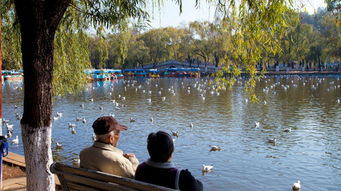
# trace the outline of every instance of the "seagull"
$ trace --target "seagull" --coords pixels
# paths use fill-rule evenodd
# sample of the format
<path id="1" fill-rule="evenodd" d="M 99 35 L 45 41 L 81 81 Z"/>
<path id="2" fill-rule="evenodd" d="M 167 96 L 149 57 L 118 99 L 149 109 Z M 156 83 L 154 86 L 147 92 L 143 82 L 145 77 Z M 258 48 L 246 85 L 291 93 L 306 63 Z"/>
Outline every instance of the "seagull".
<path id="1" fill-rule="evenodd" d="M 63 113 L 59 112 L 58 112 L 55 114 L 59 117 L 62 117 Z"/>
<path id="2" fill-rule="evenodd" d="M 153 123 L 154 120 L 153 117 L 150 117 L 150 121 Z"/>
<path id="3" fill-rule="evenodd" d="M 80 159 L 78 158 L 73 158 L 72 161 L 73 165 L 78 166 L 80 165 Z"/>
<path id="4" fill-rule="evenodd" d="M 58 116 L 54 116 L 53 119 L 55 121 L 59 119 L 59 117 Z"/>
<path id="5" fill-rule="evenodd" d="M 72 134 L 76 134 L 76 131 L 74 127 L 71 129 L 71 132 Z"/>
<path id="6" fill-rule="evenodd" d="M 289 132 L 291 132 L 291 128 L 286 128 L 282 131 L 285 132 L 291 133 Z"/>
<path id="7" fill-rule="evenodd" d="M 92 135 L 92 140 L 95 141 L 97 140 L 95 139 L 97 139 L 95 134 Z"/>
<path id="8" fill-rule="evenodd" d="M 190 124 L 190 128 L 193 128 L 194 126 L 192 122 Z"/>
<path id="9" fill-rule="evenodd" d="M 292 189 L 294 191 L 300 191 L 301 188 L 300 181 L 299 179 L 297 182 L 293 184 Z"/>
<path id="10" fill-rule="evenodd" d="M 3 124 L 8 124 L 9 122 L 9 120 L 3 119 Z"/>
<path id="11" fill-rule="evenodd" d="M 131 117 L 130 118 L 130 122 L 136 122 L 136 120 Z"/>
<path id="12" fill-rule="evenodd" d="M 166 99 L 166 97 L 162 97 L 162 101 L 165 101 Z"/>
<path id="13" fill-rule="evenodd" d="M 56 149 L 63 149 L 63 147 L 61 143 L 56 142 Z"/>
<path id="14" fill-rule="evenodd" d="M 149 98 L 148 97 L 147 102 L 151 103 L 151 98 Z"/>
<path id="15" fill-rule="evenodd" d="M 14 126 L 13 124 L 7 124 L 7 129 L 8 131 L 12 131 Z"/>
<path id="16" fill-rule="evenodd" d="M 205 173 L 212 171 L 213 167 L 212 165 L 202 165 L 202 172 Z"/>
<path id="17" fill-rule="evenodd" d="M 103 107 L 101 106 L 98 108 L 101 110 L 103 110 Z"/>
<path id="18" fill-rule="evenodd" d="M 255 128 L 259 128 L 260 126 L 260 122 L 255 122 Z"/>
<path id="19" fill-rule="evenodd" d="M 81 117 L 76 117 L 76 121 L 82 121 L 84 119 Z"/>
<path id="20" fill-rule="evenodd" d="M 275 144 L 276 144 L 277 141 L 276 138 L 272 138 L 274 139 L 268 139 L 268 143 Z"/>
<path id="21" fill-rule="evenodd" d="M 12 136 L 12 131 L 7 131 L 7 138 L 13 137 Z"/>
<path id="22" fill-rule="evenodd" d="M 80 107 L 83 108 L 84 108 L 84 104 L 81 104 Z"/>
<path id="23" fill-rule="evenodd" d="M 211 149 L 210 148 L 210 152 L 213 151 L 221 151 L 221 148 L 218 146 L 214 145 L 210 145 Z"/>
<path id="24" fill-rule="evenodd" d="M 75 128 L 76 126 L 76 124 L 70 123 L 68 123 L 68 127 L 71 128 Z"/>
<path id="25" fill-rule="evenodd" d="M 178 137 L 179 136 L 179 132 L 177 131 L 171 131 L 173 136 Z"/>
<path id="26" fill-rule="evenodd" d="M 83 117 L 82 123 L 86 124 L 84 123 L 86 123 L 86 119 L 84 118 Z"/>
<path id="27" fill-rule="evenodd" d="M 89 101 L 92 102 L 95 100 L 92 98 L 90 98 Z"/>
<path id="28" fill-rule="evenodd" d="M 336 101 L 338 104 L 341 103 L 340 99 L 336 99 L 338 100 Z"/>
<path id="29" fill-rule="evenodd" d="M 19 139 L 17 135 L 16 138 L 11 141 L 11 144 L 14 144 L 18 145 L 19 141 Z"/>

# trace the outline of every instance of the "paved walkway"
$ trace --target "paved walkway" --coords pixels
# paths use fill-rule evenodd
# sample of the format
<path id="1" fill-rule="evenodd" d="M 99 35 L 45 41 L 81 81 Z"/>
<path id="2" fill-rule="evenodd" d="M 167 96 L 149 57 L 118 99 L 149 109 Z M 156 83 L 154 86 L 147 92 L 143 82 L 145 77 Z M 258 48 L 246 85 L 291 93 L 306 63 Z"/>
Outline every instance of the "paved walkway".
<path id="1" fill-rule="evenodd" d="M 3 191 L 26 191 L 26 177 L 16 177 L 18 178 L 13 178 L 5 180 L 3 180 Z"/>
<path id="2" fill-rule="evenodd" d="M 3 179 L 2 190 L 5 191 L 26 191 L 26 177 L 15 177 L 17 178 L 12 178 L 4 180 Z M 24 156 L 9 152 L 7 156 L 3 158 L 3 161 L 21 167 L 25 168 L 25 161 Z M 55 180 L 57 187 L 60 186 L 60 183 L 57 177 L 58 176 L 55 176 Z"/>

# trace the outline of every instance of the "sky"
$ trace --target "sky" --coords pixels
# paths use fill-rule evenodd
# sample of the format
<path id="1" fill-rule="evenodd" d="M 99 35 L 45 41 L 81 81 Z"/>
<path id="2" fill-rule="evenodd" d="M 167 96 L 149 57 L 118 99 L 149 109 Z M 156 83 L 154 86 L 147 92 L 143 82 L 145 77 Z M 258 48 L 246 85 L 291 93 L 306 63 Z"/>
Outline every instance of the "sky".
<path id="1" fill-rule="evenodd" d="M 195 0 L 183 0 L 183 11 L 181 15 L 179 13 L 179 9 L 178 5 L 175 5 L 174 1 L 166 0 L 163 5 L 161 9 L 154 8 L 151 14 L 153 18 L 151 20 L 151 27 L 153 28 L 166 27 L 170 26 L 177 27 L 190 22 L 195 21 L 214 21 L 214 7 L 211 6 L 203 1 L 201 1 L 200 7 L 196 9 L 195 6 Z M 325 0 L 294 0 L 300 8 L 303 5 L 302 11 L 306 11 L 312 15 L 316 9 L 320 7 L 326 7 Z"/>

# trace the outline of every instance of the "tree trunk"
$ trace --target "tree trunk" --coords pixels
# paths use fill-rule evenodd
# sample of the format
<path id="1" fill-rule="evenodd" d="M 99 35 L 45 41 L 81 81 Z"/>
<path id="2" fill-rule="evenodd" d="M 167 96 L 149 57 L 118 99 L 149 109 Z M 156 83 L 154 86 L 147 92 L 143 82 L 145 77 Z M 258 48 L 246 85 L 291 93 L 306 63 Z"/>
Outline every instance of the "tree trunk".
<path id="1" fill-rule="evenodd" d="M 0 87 L 2 87 L 2 19 L 0 16 Z M 2 135 L 2 88 L 0 88 L 0 135 Z M 0 172 L 1 173 L 0 176 L 1 179 L 0 186 L 2 186 L 2 172 Z"/>
<path id="2" fill-rule="evenodd" d="M 15 0 L 15 6 L 20 25 L 21 34 L 22 40 L 21 45 L 24 74 L 24 111 L 21 123 L 25 157 L 26 164 L 27 184 L 27 191 L 55 190 L 54 177 L 50 172 L 49 167 L 52 162 L 51 141 L 51 133 L 52 95 L 53 61 L 53 44 L 56 30 L 59 23 L 69 4 L 70 0 Z"/>
<path id="3" fill-rule="evenodd" d="M 26 168 L 27 180 L 27 190 L 46 190 L 51 191 L 55 190 L 55 183 L 53 174 L 50 172 L 49 168 L 53 161 L 52 157 L 51 144 L 51 126 L 47 127 L 41 127 L 39 128 L 28 125 L 22 123 L 21 127 L 22 129 L 22 136 L 24 145 L 25 157 Z"/>

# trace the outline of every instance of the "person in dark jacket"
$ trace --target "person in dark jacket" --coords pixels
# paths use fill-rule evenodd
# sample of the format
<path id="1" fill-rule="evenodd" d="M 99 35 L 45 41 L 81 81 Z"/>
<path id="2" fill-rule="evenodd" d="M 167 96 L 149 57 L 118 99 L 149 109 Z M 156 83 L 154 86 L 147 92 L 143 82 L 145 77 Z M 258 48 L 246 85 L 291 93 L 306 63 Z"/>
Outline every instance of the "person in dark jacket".
<path id="1" fill-rule="evenodd" d="M 137 168 L 135 175 L 135 179 L 137 180 L 146 182 L 166 187 L 183 191 L 202 191 L 203 187 L 202 183 L 198 180 L 194 178 L 188 170 L 180 170 L 175 167 L 171 161 L 174 149 L 174 145 L 171 137 L 168 133 L 161 131 L 156 132 L 158 133 L 150 133 L 147 140 L 147 147 L 150 157 L 148 160 L 140 164 Z"/>

